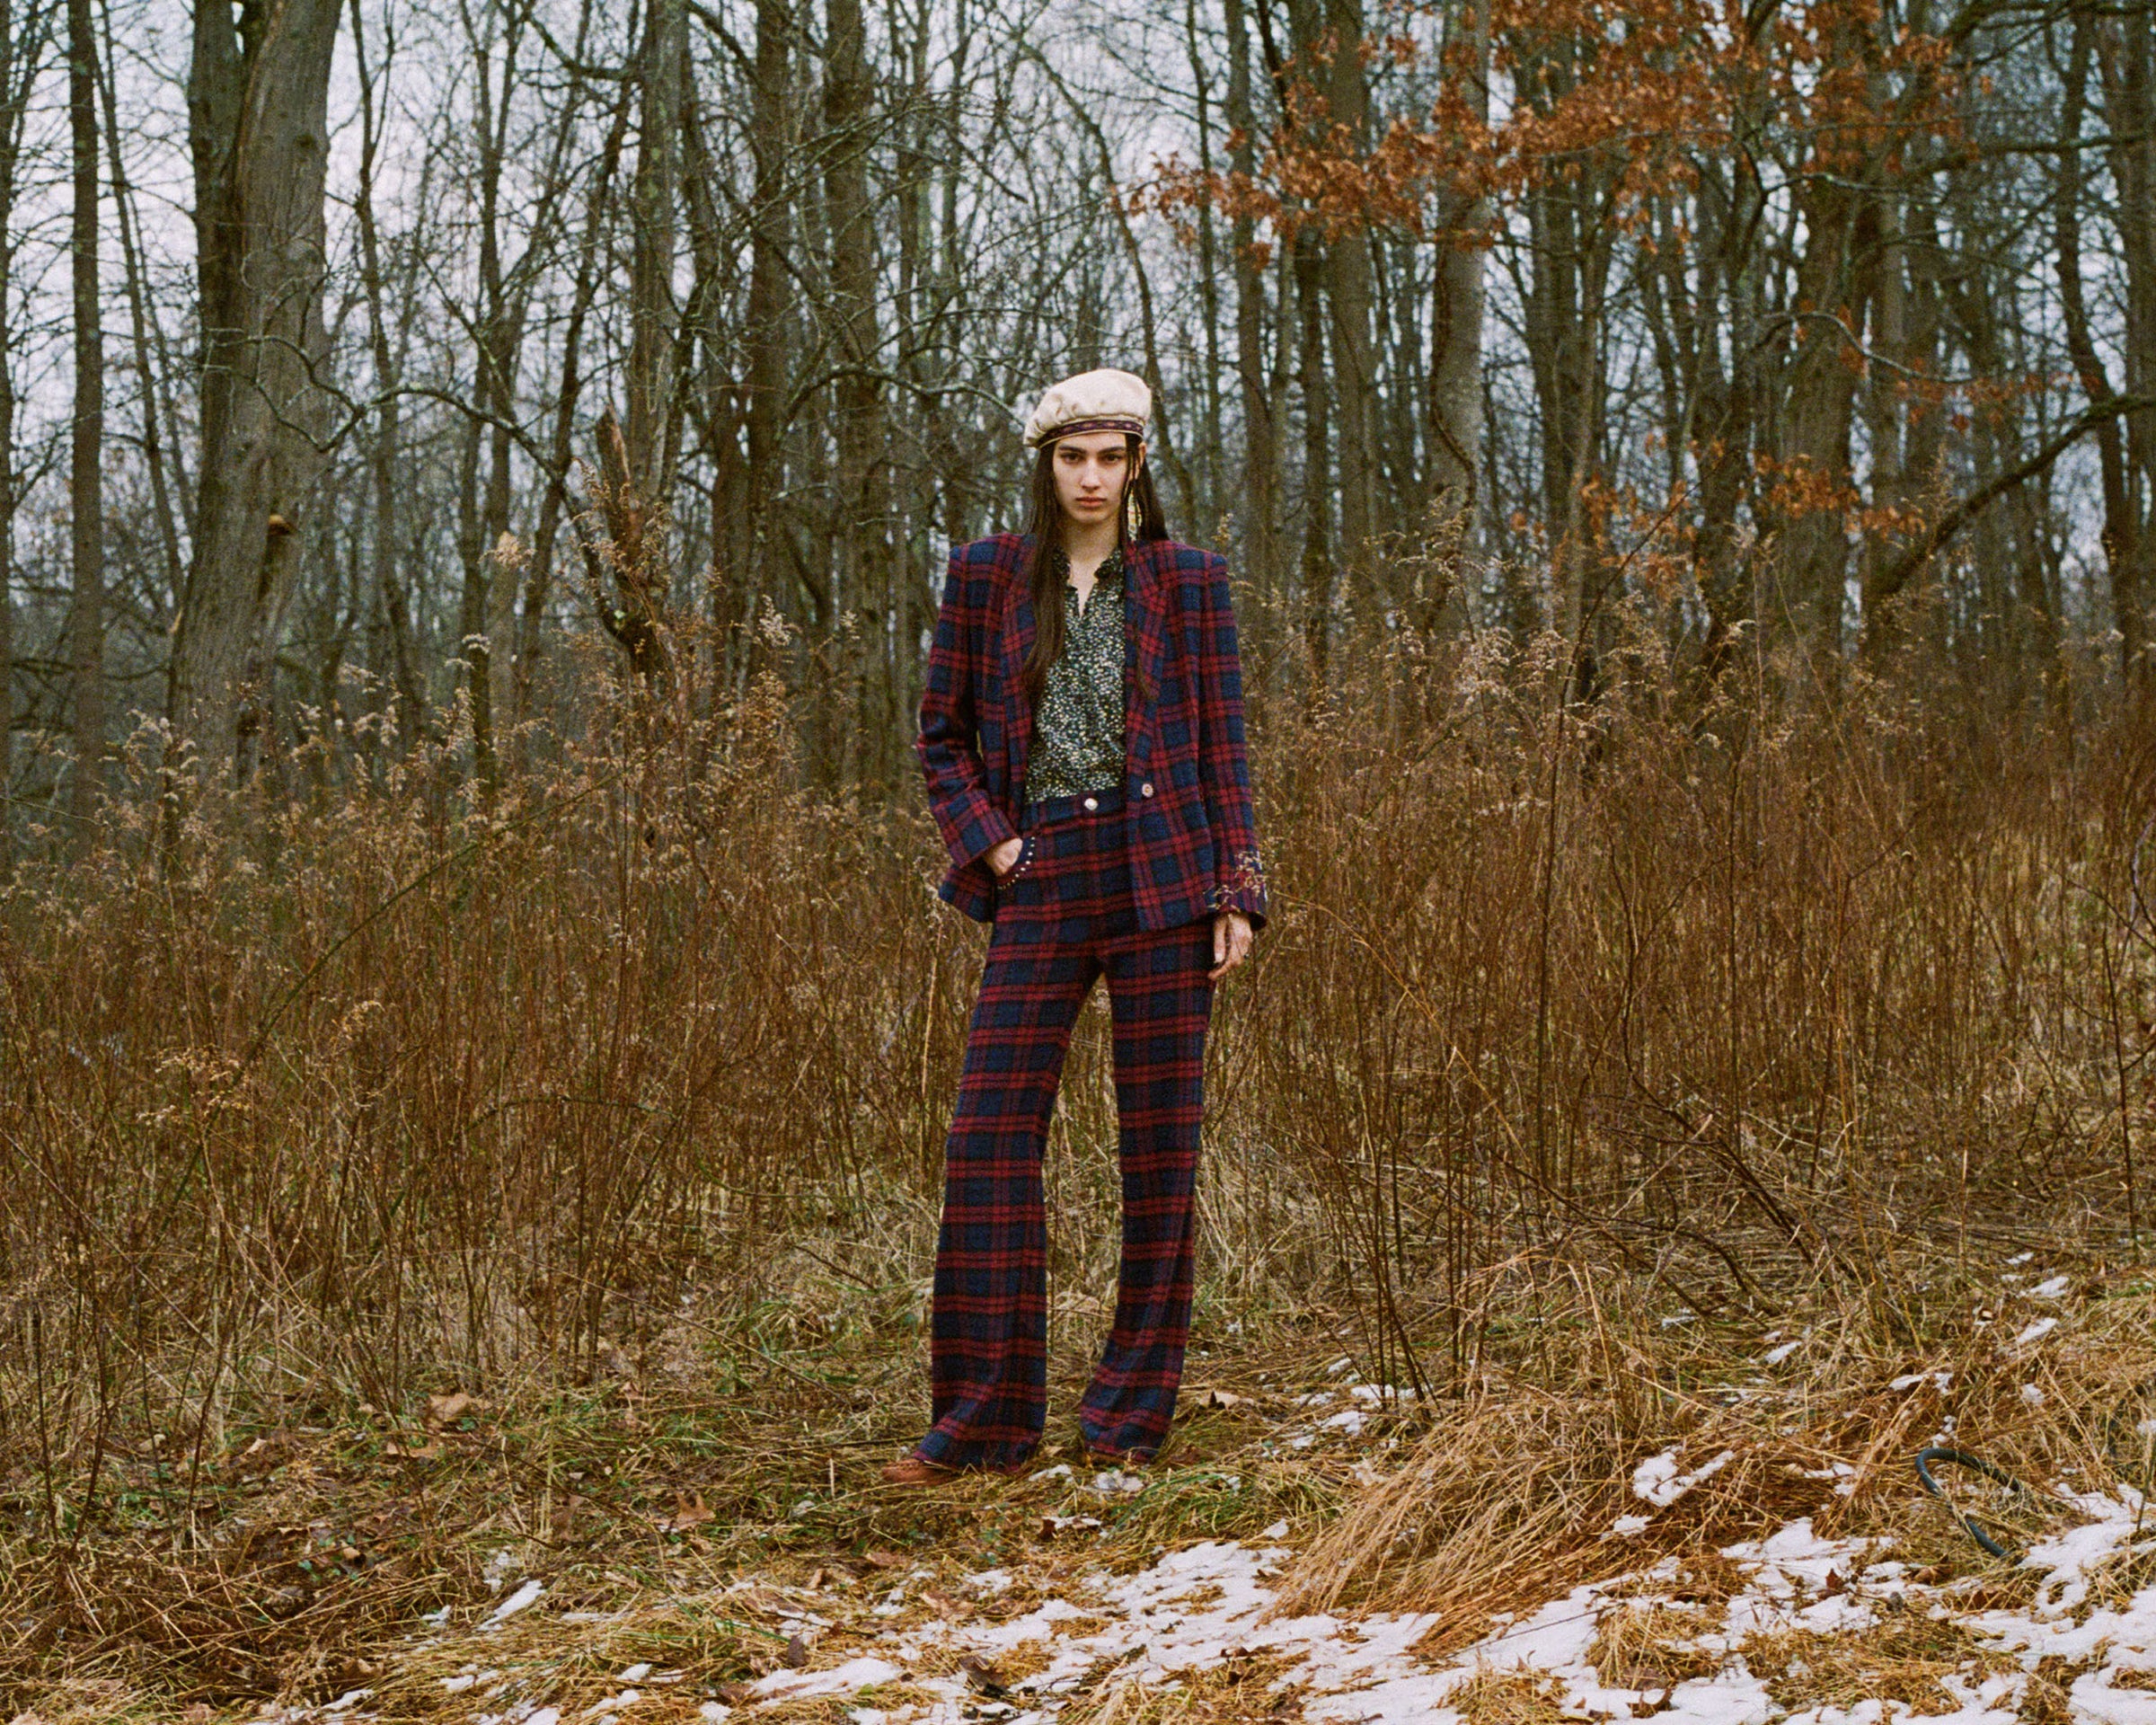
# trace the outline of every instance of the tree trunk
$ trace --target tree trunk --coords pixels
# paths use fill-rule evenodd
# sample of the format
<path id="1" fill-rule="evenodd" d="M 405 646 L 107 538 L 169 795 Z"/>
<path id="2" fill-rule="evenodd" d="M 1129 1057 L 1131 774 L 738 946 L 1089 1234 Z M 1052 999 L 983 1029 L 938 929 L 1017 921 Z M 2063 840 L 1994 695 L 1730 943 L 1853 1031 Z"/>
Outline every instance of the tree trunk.
<path id="1" fill-rule="evenodd" d="M 2156 395 L 2156 25 L 2146 6 L 2130 6 L 2099 22 L 2097 49 L 2104 92 L 2109 160 L 2117 196 L 2116 220 L 2125 283 L 2122 345 L 2125 396 L 2146 399 Z M 2156 527 L 2150 507 L 2156 497 L 2156 408 L 2140 407 L 2125 415 L 2125 454 L 2134 470 L 2137 501 L 2131 553 L 2113 567 L 2114 624 L 2119 632 L 2122 666 L 2129 694 L 2139 703 L 2156 698 Z"/>
<path id="2" fill-rule="evenodd" d="M 1328 677 L 1333 579 L 1329 418 L 1330 380 L 1326 375 L 1322 300 L 1323 259 L 1315 229 L 1305 226 L 1298 231 L 1294 243 L 1294 279 L 1300 321 L 1300 381 L 1303 411 L 1303 482 L 1305 526 L 1300 567 L 1304 636 L 1310 670 L 1312 702 L 1321 699 Z"/>
<path id="3" fill-rule="evenodd" d="M 1220 279 L 1215 215 L 1211 199 L 1201 201 L 1195 213 L 1197 242 L 1197 288 L 1204 358 L 1200 385 L 1200 434 L 1192 476 L 1202 485 L 1202 503 L 1194 504 L 1190 533 L 1193 538 L 1210 537 L 1222 517 L 1224 472 Z M 1199 172 L 1209 179 L 1214 171 L 1214 97 L 1199 39 L 1196 0 L 1184 0 L 1184 35 L 1195 106 Z"/>
<path id="4" fill-rule="evenodd" d="M 161 402 L 165 394 L 164 382 L 151 358 L 151 329 L 137 208 L 126 172 L 110 56 L 112 39 L 110 0 L 101 0 L 106 51 L 99 65 L 100 95 L 131 328 L 133 362 L 141 395 L 143 453 L 151 488 L 151 500 L 163 561 L 168 615 L 176 615 L 184 592 L 184 567 L 161 428 Z"/>
<path id="5" fill-rule="evenodd" d="M 632 328 L 625 436 L 631 479 L 651 504 L 663 503 L 670 489 L 670 475 L 661 472 L 666 430 L 674 411 L 675 328 L 672 298 L 680 182 L 681 99 L 686 13 L 684 0 L 650 0 L 639 64 L 641 102 L 638 153 L 632 193 Z"/>
<path id="6" fill-rule="evenodd" d="M 1477 544 L 1480 514 L 1478 485 L 1481 457 L 1483 386 L 1481 372 L 1484 311 L 1484 252 L 1480 243 L 1470 243 L 1488 218 L 1487 206 L 1478 199 L 1452 210 L 1445 246 L 1437 261 L 1433 285 L 1428 439 L 1431 450 L 1430 505 L 1433 524 L 1450 537 L 1449 575 L 1456 593 L 1463 559 Z M 1455 76 L 1464 81 L 1464 104 L 1484 124 L 1489 119 L 1489 27 L 1487 0 L 1461 0 L 1456 28 L 1464 50 L 1453 63 Z M 1462 615 L 1455 600 L 1448 606 L 1455 616 Z"/>
<path id="7" fill-rule="evenodd" d="M 751 616 L 758 597 L 778 592 L 776 500 L 782 490 L 782 442 L 788 371 L 787 314 L 791 295 L 786 257 L 791 231 L 787 186 L 791 115 L 791 13 L 786 0 L 756 0 L 750 124 L 754 164 L 753 206 L 750 211 L 750 275 L 742 342 L 746 352 L 743 413 L 746 452 L 744 485 L 749 559 L 741 573 L 748 589 L 738 609 L 745 620 Z"/>
<path id="8" fill-rule="evenodd" d="M 401 370 L 391 338 L 384 276 L 373 194 L 380 132 L 364 31 L 363 0 L 352 0 L 352 30 L 361 113 L 361 142 L 354 208 L 361 246 L 362 288 L 366 298 L 376 396 L 375 437 L 368 456 L 374 500 L 368 527 L 370 584 L 386 639 L 397 737 L 406 748 L 418 738 L 425 714 L 406 596 L 397 572 L 400 498 L 398 470 L 402 423 L 397 391 Z M 380 672 L 378 658 L 369 668 Z"/>
<path id="9" fill-rule="evenodd" d="M 340 0 L 245 0 L 236 21 L 231 0 L 196 0 L 189 95 L 202 347 L 200 459 L 194 554 L 171 658 L 169 707 L 179 737 L 192 744 L 203 778 L 247 778 L 269 723 L 274 652 L 296 571 L 298 537 L 293 527 L 322 469 L 319 438 L 328 402 L 312 376 L 327 354 L 321 307 L 325 261 L 326 100 Z"/>
<path id="10" fill-rule="evenodd" d="M 827 0 L 824 119 L 826 131 L 825 190 L 829 218 L 829 276 L 837 374 L 834 390 L 835 460 L 832 546 L 832 619 L 852 612 L 863 619 L 863 632 L 840 646 L 852 699 L 826 708 L 840 728 L 819 752 L 818 768 L 836 771 L 842 783 L 865 777 L 884 781 L 896 762 L 900 717 L 891 709 L 885 623 L 895 603 L 886 431 L 876 310 L 876 235 L 868 183 L 869 127 L 872 97 L 860 0 Z"/>
<path id="11" fill-rule="evenodd" d="M 1248 571 L 1259 593 L 1276 596 L 1281 585 L 1277 542 L 1279 465 L 1278 432 L 1268 385 L 1265 349 L 1266 295 L 1259 262 L 1254 253 L 1255 223 L 1247 210 L 1238 208 L 1232 219 L 1230 243 L 1236 288 L 1236 359 L 1244 427 L 1244 531 Z M 1257 141 L 1251 84 L 1250 52 L 1245 0 L 1224 0 L 1229 72 L 1225 117 L 1233 137 L 1231 172 L 1247 180 L 1256 172 Z"/>
<path id="12" fill-rule="evenodd" d="M 1337 413 L 1341 553 L 1349 573 L 1350 591 L 1363 624 L 1372 625 L 1379 601 L 1374 570 L 1379 454 L 1375 442 L 1375 357 L 1372 332 L 1373 288 L 1369 235 L 1358 224 L 1330 238 L 1325 248 L 1327 300 L 1330 311 L 1331 386 Z M 1332 40 L 1326 89 L 1331 122 L 1344 129 L 1348 147 L 1358 152 L 1367 144 L 1369 103 L 1366 74 L 1361 56 L 1364 25 L 1361 0 L 1325 0 L 1324 26 Z"/>
<path id="13" fill-rule="evenodd" d="M 70 475 L 71 556 L 70 651 L 75 760 L 70 798 L 78 838 L 86 836 L 102 782 L 105 746 L 103 509 L 102 482 L 104 397 L 99 240 L 100 143 L 97 108 L 99 59 L 91 0 L 67 0 L 73 197 L 71 245 L 74 330 L 74 411 Z"/>
<path id="14" fill-rule="evenodd" d="M 13 808 L 4 800 L 13 794 L 13 532 L 17 500 L 17 481 L 13 453 L 16 406 L 11 300 L 4 288 L 13 280 L 13 225 L 20 152 L 28 93 L 42 60 L 42 18 L 34 13 L 26 31 L 13 0 L 0 0 L 0 880 L 12 874 L 14 860 Z"/>
<path id="15" fill-rule="evenodd" d="M 630 112 L 629 92 L 624 89 L 593 178 L 571 305 L 563 334 L 550 451 L 551 468 L 527 564 L 518 620 L 514 696 L 520 756 L 544 645 L 543 624 L 551 596 L 555 542 L 567 505 L 567 482 L 574 456 L 575 416 L 582 382 L 584 333 L 598 288 L 604 239 L 610 226 L 614 189 Z"/>

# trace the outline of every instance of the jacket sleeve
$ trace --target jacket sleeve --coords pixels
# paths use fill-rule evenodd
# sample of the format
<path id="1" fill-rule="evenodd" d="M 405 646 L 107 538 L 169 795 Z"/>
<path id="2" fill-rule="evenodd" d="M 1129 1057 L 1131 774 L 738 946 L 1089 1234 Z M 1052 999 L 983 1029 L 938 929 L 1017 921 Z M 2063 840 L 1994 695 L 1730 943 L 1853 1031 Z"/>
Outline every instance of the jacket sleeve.
<path id="1" fill-rule="evenodd" d="M 1215 880 L 1211 895 L 1212 908 L 1240 910 L 1260 928 L 1267 918 L 1267 893 L 1253 813 L 1246 751 L 1238 639 L 1232 608 L 1225 559 L 1208 553 L 1200 589 L 1203 600 L 1198 624 L 1199 774 L 1214 841 Z"/>
<path id="2" fill-rule="evenodd" d="M 954 863 L 962 868 L 1016 834 L 987 792 L 977 742 L 977 697 L 994 632 L 994 583 L 988 569 L 967 562 L 962 548 L 953 548 L 920 706 L 916 750 L 923 771 L 932 813 Z"/>

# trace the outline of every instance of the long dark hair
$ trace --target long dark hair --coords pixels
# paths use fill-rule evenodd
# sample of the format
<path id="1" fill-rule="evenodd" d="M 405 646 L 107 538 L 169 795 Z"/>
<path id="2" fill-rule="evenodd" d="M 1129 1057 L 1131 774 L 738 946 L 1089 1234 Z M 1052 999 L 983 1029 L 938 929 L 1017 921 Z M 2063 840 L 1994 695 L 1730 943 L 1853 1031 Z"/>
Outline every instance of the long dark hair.
<path id="1" fill-rule="evenodd" d="M 1061 539 L 1064 516 L 1056 491 L 1054 466 L 1054 441 L 1039 447 L 1031 481 L 1028 531 L 1032 542 L 1022 581 L 1034 606 L 1036 638 L 1021 673 L 1021 688 L 1029 704 L 1038 704 L 1049 668 L 1062 654 L 1065 635 L 1061 580 L 1054 553 Z M 1134 435 L 1126 435 L 1127 461 L 1135 476 L 1126 479 L 1125 495 L 1117 501 L 1118 547 L 1124 551 L 1127 579 L 1132 545 L 1167 539 L 1168 535 L 1149 462 L 1140 463 L 1141 440 Z M 1128 502 L 1135 500 L 1138 520 L 1134 533 L 1129 523 Z"/>

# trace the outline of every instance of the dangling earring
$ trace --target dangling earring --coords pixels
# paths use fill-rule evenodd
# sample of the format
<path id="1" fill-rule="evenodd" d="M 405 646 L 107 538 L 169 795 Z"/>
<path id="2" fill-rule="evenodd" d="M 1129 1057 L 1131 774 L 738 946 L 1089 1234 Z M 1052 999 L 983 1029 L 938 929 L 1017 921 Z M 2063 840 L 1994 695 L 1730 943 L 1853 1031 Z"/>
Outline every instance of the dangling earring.
<path id="1" fill-rule="evenodd" d="M 1138 500 L 1135 491 L 1135 474 L 1126 489 L 1124 513 L 1127 538 L 1135 542 L 1139 533 L 1142 518 Z"/>

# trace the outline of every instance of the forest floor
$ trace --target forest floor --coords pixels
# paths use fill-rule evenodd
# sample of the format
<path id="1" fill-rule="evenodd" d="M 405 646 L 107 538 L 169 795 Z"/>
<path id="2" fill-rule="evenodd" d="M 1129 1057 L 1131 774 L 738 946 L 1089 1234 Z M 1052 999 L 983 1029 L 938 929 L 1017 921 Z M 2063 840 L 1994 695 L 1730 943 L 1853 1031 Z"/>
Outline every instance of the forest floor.
<path id="1" fill-rule="evenodd" d="M 2124 1473 L 2064 1466 L 2019 1497 L 1965 1498 L 2018 1553 L 1990 1559 L 1917 1484 L 1913 1447 L 2027 1415 L 2001 1457 L 2018 1469 L 2056 1434 L 2096 1432 L 2099 1449 L 2156 1448 L 2149 1354 L 2156 1287 L 2130 1271 L 2052 1276 L 2040 1265 L 2010 1273 L 1977 1310 L 1981 1335 L 1853 1363 L 1809 1327 L 1717 1340 L 1722 1399 L 1769 1408 L 1751 1429 L 1788 1438 L 1810 1409 L 1806 1446 L 1751 1455 L 1710 1422 L 1651 1451 L 1634 1445 L 1608 1489 L 1564 1506 L 1567 1559 L 1559 1568 L 1447 1557 L 1473 1502 L 1440 1496 L 1431 1469 L 1479 1414 L 1420 1409 L 1359 1375 L 1336 1314 L 1309 1311 L 1259 1335 L 1216 1325 L 1194 1355 L 1171 1449 L 1144 1473 L 1097 1470 L 1054 1438 L 1028 1474 L 904 1492 L 877 1483 L 874 1467 L 897 1451 L 915 1348 L 825 1344 L 797 1331 L 747 1340 L 764 1368 L 686 1393 L 665 1359 L 615 1360 L 591 1389 L 543 1402 L 443 1388 L 419 1411 L 235 1432 L 194 1480 L 201 1556 L 169 1555 L 174 1465 L 137 1455 L 119 1464 L 144 1537 L 84 1546 L 67 1583 L 89 1611 L 66 1615 L 22 1564 L 8 1572 L 0 1608 L 26 1647 L 45 1614 L 42 1660 L 12 1665 L 0 1716 L 21 1725 L 131 1720 L 343 1725 L 394 1721 L 573 1725 L 720 1720 L 892 1725 L 980 1720 L 1122 1725 L 1173 1721 L 1425 1721 L 1486 1725 L 1655 1718 L 1674 1725 L 1874 1725 L 1913 1716 L 1981 1725 L 2156 1724 L 2156 1524 Z M 1694 1325 L 1661 1321 L 1674 1376 L 1704 1388 Z M 1339 1531 L 1392 1500 L 1399 1530 L 1342 1546 Z M 1805 1356 L 1828 1375 L 1863 1371 L 1862 1401 L 1830 1404 Z M 1387 1582 L 1348 1571 L 1396 1546 L 1423 1565 Z M 1069 1408 L 1083 1356 L 1058 1354 L 1056 1410 Z M 1683 1519 L 1719 1491 L 1747 1526 Z M 1500 1504 L 1513 1483 L 1493 1468 L 1480 1495 Z M 1449 1564 L 1473 1586 L 1432 1584 Z"/>

